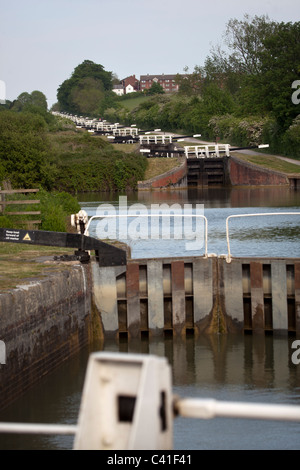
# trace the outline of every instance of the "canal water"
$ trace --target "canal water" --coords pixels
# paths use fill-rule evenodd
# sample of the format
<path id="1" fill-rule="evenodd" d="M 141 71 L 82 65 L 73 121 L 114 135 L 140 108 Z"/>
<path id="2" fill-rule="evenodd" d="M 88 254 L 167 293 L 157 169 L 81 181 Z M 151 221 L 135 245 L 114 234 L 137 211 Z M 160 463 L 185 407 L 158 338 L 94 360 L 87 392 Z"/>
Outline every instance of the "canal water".
<path id="1" fill-rule="evenodd" d="M 137 342 L 123 339 L 90 345 L 60 367 L 7 409 L 0 414 L 0 421 L 64 424 L 76 424 L 88 358 L 91 351 L 103 351 L 153 354 L 167 358 L 172 370 L 173 393 L 182 397 L 207 398 L 228 401 L 300 405 L 300 366 L 292 360 L 294 336 L 252 335 L 215 335 L 197 338 L 188 335 L 185 340 L 161 339 L 144 339 Z M 259 213 L 280 213 L 280 215 L 230 219 L 230 247 L 232 256 L 300 256 L 299 236 L 300 232 L 300 216 L 282 215 L 287 212 L 300 212 L 300 192 L 290 188 L 245 188 L 245 189 L 211 188 L 206 190 L 146 192 L 108 196 L 80 195 L 81 207 L 94 216 L 103 204 L 109 204 L 118 211 L 120 196 L 127 197 L 128 208 L 138 203 L 150 210 L 152 204 L 193 204 L 203 204 L 205 216 L 208 222 L 208 253 L 227 254 L 226 231 L 226 218 L 231 215 Z M 173 432 L 175 450 L 300 450 L 300 423 L 229 418 L 218 418 L 207 420 L 175 417 Z M 40 450 L 72 449 L 73 440 L 72 436 L 24 436 L 0 434 L 0 449 L 27 449 Z M 133 257 L 180 256 L 185 246 L 183 240 L 163 240 L 141 239 L 127 241 L 131 248 Z M 90 228 L 91 235 L 97 231 L 97 220 Z"/>

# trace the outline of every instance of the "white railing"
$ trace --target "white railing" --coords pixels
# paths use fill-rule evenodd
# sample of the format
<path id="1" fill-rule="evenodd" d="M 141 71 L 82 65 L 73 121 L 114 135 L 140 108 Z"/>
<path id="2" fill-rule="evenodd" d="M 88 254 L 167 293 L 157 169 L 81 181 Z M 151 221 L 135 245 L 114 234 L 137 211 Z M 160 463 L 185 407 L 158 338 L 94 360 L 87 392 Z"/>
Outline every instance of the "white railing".
<path id="1" fill-rule="evenodd" d="M 117 214 L 113 215 L 95 215 L 90 217 L 87 224 L 85 228 L 84 235 L 89 235 L 89 228 L 93 220 L 101 218 L 114 218 L 119 217 L 117 218 L 138 217 L 160 217 L 164 218 L 165 217 L 170 219 L 171 217 L 177 218 L 186 217 L 193 218 L 191 217 L 199 218 L 203 219 L 205 224 L 204 235 L 204 257 L 208 257 L 208 224 L 207 219 L 204 215 L 196 214 Z"/>
<path id="2" fill-rule="evenodd" d="M 137 136 L 138 134 L 138 129 L 136 128 L 130 127 L 126 127 L 128 128 L 117 128 L 113 129 L 113 135 L 118 136 L 128 136 L 126 135 Z"/>
<path id="3" fill-rule="evenodd" d="M 19 434 L 37 434 L 60 435 L 75 435 L 78 429 L 78 425 L 66 425 L 31 423 L 18 423 L 2 422 L 0 425 L 0 433 Z"/>
<path id="4" fill-rule="evenodd" d="M 206 419 L 212 419 L 220 417 L 229 418 L 282 421 L 289 421 L 300 422 L 300 406 L 292 405 L 281 405 L 265 403 L 234 402 L 211 399 L 183 398 L 174 397 L 173 406 L 176 416 L 180 416 L 185 418 Z M 22 423 L 0 422 L 0 433 L 15 434 L 71 435 L 75 435 L 79 429 L 78 425 L 49 424 L 39 423 Z"/>
<path id="5" fill-rule="evenodd" d="M 221 417 L 247 419 L 277 420 L 292 421 L 300 421 L 300 406 L 286 405 L 277 405 L 266 403 L 254 403 L 238 402 L 220 401 L 213 399 L 205 399 L 188 398 L 184 399 L 180 399 L 173 405 L 180 416 L 188 418 L 211 419 Z"/>
<path id="6" fill-rule="evenodd" d="M 162 144 L 168 143 L 172 143 L 172 136 L 170 135 L 161 135 L 157 134 L 159 135 L 140 135 L 140 144 L 147 144 L 156 143 L 154 144 L 160 143 L 164 143 Z"/>
<path id="7" fill-rule="evenodd" d="M 271 213 L 263 213 L 243 214 L 237 214 L 228 216 L 226 220 L 226 235 L 227 245 L 228 251 L 226 260 L 229 264 L 230 263 L 232 258 L 231 255 L 230 247 L 229 234 L 229 220 L 233 218 L 252 217 L 258 217 L 262 216 L 264 217 L 268 216 L 291 215 L 300 215 L 300 212 L 279 212 L 275 213 L 269 212 Z"/>

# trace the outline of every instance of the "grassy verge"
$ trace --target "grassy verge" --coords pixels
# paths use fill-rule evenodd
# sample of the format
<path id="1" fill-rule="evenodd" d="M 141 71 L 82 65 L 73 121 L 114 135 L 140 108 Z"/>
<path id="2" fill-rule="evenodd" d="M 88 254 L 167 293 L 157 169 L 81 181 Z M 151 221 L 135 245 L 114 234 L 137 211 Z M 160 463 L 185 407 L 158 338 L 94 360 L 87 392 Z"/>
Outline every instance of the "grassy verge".
<path id="1" fill-rule="evenodd" d="M 256 165 L 260 166 L 264 168 L 269 169 L 283 173 L 288 174 L 300 174 L 300 165 L 294 164 L 281 159 L 276 156 L 270 155 L 261 155 L 259 154 L 255 155 L 251 155 L 243 154 L 235 151 L 233 155 L 243 160 Z"/>
<path id="2" fill-rule="evenodd" d="M 26 283 L 30 279 L 38 277 L 39 278 L 46 276 L 50 270 L 51 272 L 67 268 L 65 264 L 56 263 L 55 261 L 51 262 L 51 258 L 47 263 L 38 260 L 42 257 L 52 257 L 67 254 L 71 255 L 74 254 L 74 249 L 42 246 L 35 246 L 12 243 L 0 242 L 0 263 L 1 267 L 0 278 L 0 291 L 4 291 L 8 289 L 13 289 L 18 285 Z"/>
<path id="3" fill-rule="evenodd" d="M 182 163 L 182 159 L 178 158 L 149 158 L 148 161 L 148 165 L 147 169 L 145 173 L 145 178 L 143 179 L 147 180 L 153 178 L 162 174 L 172 169 L 181 165 Z"/>
<path id="4" fill-rule="evenodd" d="M 151 96 L 139 96 L 137 97 L 128 99 L 124 99 L 119 103 L 123 104 L 121 105 L 130 111 L 137 107 L 141 104 L 151 99 Z"/>

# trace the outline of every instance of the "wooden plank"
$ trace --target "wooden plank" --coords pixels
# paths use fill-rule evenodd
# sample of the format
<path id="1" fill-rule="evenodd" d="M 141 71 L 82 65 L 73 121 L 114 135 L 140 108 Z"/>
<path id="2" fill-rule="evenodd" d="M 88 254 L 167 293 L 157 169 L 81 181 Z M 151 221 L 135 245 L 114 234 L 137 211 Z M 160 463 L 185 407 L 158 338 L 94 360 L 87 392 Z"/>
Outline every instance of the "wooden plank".
<path id="1" fill-rule="evenodd" d="M 295 288 L 295 304 L 296 326 L 296 330 L 298 334 L 300 331 L 300 263 L 296 261 L 295 266 L 294 276 Z"/>
<path id="2" fill-rule="evenodd" d="M 252 326 L 253 332 L 264 332 L 265 327 L 264 308 L 264 303 L 263 280 L 263 268 L 262 263 L 258 262 L 250 262 L 250 271 L 251 293 L 251 300 L 252 322 Z"/>
<path id="3" fill-rule="evenodd" d="M 141 322 L 140 313 L 140 305 L 139 282 L 139 263 L 131 263 L 127 265 L 126 278 L 127 304 L 127 321 L 128 331 L 131 337 L 140 337 Z"/>
<path id="4" fill-rule="evenodd" d="M 22 212 L 5 212 L 6 215 L 39 215 L 42 213 L 39 211 L 26 211 Z"/>
<path id="5" fill-rule="evenodd" d="M 18 223 L 27 224 L 40 224 L 43 222 L 40 220 L 23 220 L 25 221 L 21 221 Z"/>
<path id="6" fill-rule="evenodd" d="M 162 260 L 149 260 L 147 263 L 147 270 L 148 292 L 148 323 L 150 332 L 154 335 L 158 334 L 164 327 L 164 307 L 163 284 L 163 271 Z"/>
<path id="7" fill-rule="evenodd" d="M 275 260 L 271 262 L 272 290 L 272 300 L 273 322 L 273 329 L 286 332 L 288 331 L 288 322 L 287 299 L 287 292 L 286 269 L 286 262 L 283 260 Z"/>
<path id="8" fill-rule="evenodd" d="M 0 190 L 0 194 L 7 194 L 24 193 L 34 193 L 39 192 L 39 189 L 20 189 L 16 190 Z"/>
<path id="9" fill-rule="evenodd" d="M 186 312 L 185 305 L 185 295 L 184 272 L 184 261 L 175 261 L 171 263 L 172 290 L 172 316 L 173 330 L 175 334 L 181 334 L 186 331 L 184 327 L 185 325 Z"/>

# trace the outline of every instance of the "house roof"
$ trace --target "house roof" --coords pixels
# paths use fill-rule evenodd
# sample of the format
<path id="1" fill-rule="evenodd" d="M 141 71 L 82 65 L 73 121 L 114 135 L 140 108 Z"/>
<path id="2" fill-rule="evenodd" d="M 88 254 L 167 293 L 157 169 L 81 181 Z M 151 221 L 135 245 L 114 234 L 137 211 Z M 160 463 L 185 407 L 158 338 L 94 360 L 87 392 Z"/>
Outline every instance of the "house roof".
<path id="1" fill-rule="evenodd" d="M 140 76 L 140 80 L 152 80 L 155 78 L 159 80 L 174 79 L 178 75 L 176 74 L 164 74 L 152 75 L 146 74 L 148 75 L 142 75 Z"/>

